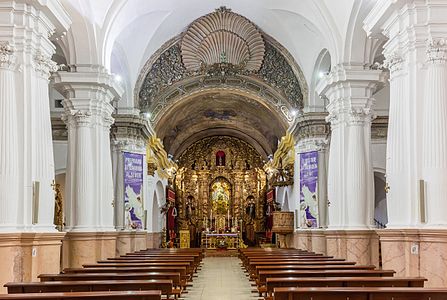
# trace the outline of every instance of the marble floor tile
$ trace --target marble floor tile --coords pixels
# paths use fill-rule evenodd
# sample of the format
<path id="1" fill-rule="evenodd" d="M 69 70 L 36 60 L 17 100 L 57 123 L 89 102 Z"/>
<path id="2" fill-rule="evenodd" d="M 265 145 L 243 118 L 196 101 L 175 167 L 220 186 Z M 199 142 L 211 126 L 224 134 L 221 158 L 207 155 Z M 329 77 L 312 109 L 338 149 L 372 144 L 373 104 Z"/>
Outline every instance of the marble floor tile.
<path id="1" fill-rule="evenodd" d="M 259 299 L 258 294 L 252 292 L 256 288 L 251 286 L 251 284 L 240 265 L 240 260 L 235 257 L 207 257 L 203 259 L 202 268 L 198 273 L 198 277 L 194 278 L 192 285 L 194 285 L 188 289 L 188 293 L 184 294 L 180 299 L 189 300 L 242 300 Z"/>

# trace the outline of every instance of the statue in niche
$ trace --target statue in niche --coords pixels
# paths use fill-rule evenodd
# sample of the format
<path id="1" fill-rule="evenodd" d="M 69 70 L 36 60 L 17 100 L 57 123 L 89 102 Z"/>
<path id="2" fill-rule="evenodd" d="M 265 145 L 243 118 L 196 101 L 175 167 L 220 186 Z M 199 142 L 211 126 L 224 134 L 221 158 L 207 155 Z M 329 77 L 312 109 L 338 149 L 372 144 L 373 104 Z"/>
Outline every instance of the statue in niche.
<path id="1" fill-rule="evenodd" d="M 247 203 L 246 209 L 246 213 L 249 217 L 252 220 L 256 218 L 256 209 L 255 200 L 253 196 L 249 196 L 247 199 L 248 205 Z"/>
<path id="2" fill-rule="evenodd" d="M 225 166 L 225 152 L 221 150 L 219 150 L 216 154 L 216 166 Z"/>
<path id="3" fill-rule="evenodd" d="M 195 210 L 193 206 L 194 198 L 193 196 L 188 196 L 186 201 L 185 210 L 185 216 L 187 220 L 189 220 L 191 219 L 193 215 L 193 211 Z"/>
<path id="4" fill-rule="evenodd" d="M 249 163 L 248 160 L 245 160 L 245 168 L 246 170 L 250 170 L 251 168 Z"/>
<path id="5" fill-rule="evenodd" d="M 194 159 L 192 166 L 191 164 L 191 169 L 194 170 L 196 170 L 196 165 L 197 161 L 195 160 Z"/>

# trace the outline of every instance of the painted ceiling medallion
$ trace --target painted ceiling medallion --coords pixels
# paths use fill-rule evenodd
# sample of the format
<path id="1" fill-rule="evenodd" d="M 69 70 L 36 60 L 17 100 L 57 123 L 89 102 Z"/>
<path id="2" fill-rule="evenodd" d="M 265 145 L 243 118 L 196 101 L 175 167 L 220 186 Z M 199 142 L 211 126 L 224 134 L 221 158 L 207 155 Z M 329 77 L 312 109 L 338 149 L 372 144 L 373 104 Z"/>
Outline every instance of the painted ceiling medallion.
<path id="1" fill-rule="evenodd" d="M 214 12 L 204 16 L 198 19 L 191 24 L 185 33 L 182 39 L 181 46 L 182 59 L 187 71 L 194 72 L 206 69 L 216 64 L 230 64 L 249 71 L 258 71 L 261 67 L 263 61 L 265 50 L 265 46 L 264 41 L 260 32 L 254 24 L 244 17 L 233 12 L 225 7 L 221 7 Z"/>

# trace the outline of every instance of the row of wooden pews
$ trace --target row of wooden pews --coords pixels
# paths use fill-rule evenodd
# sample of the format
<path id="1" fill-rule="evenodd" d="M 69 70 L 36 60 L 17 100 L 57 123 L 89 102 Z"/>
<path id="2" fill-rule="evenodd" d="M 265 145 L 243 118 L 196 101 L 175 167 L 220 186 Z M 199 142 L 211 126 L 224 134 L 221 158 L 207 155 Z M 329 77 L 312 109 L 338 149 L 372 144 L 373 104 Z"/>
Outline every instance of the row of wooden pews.
<path id="1" fill-rule="evenodd" d="M 447 300 L 447 289 L 424 288 L 425 278 L 418 277 L 410 278 L 402 278 L 394 277 L 395 271 L 378 269 L 372 265 L 359 265 L 354 262 L 296 249 L 274 249 L 248 248 L 239 250 L 239 255 L 243 267 L 252 281 L 254 281 L 260 296 L 272 300 L 331 300 L 335 299 L 370 300 Z"/>
<path id="2" fill-rule="evenodd" d="M 93 264 L 86 264 L 81 268 L 66 268 L 59 274 L 43 274 L 39 275 L 40 282 L 13 282 L 5 284 L 9 294 L 0 295 L 0 299 L 100 299 L 149 300 L 178 298 L 182 293 L 186 292 L 187 286 L 192 282 L 194 273 L 199 269 L 204 254 L 202 249 L 148 249 L 97 262 Z"/>

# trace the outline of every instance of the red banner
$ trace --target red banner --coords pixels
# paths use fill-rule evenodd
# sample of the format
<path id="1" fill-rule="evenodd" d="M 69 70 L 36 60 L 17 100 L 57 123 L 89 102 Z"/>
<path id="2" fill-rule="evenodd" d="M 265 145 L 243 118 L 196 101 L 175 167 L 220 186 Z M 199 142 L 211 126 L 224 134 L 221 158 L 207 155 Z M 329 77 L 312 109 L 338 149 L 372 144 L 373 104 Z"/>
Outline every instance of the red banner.
<path id="1" fill-rule="evenodd" d="M 175 202 L 176 196 L 176 194 L 174 190 L 170 188 L 167 188 L 167 201 L 174 202 Z"/>
<path id="2" fill-rule="evenodd" d="M 268 191 L 267 190 L 266 199 L 268 203 L 270 202 L 274 202 L 275 198 L 275 189 L 272 189 Z"/>

